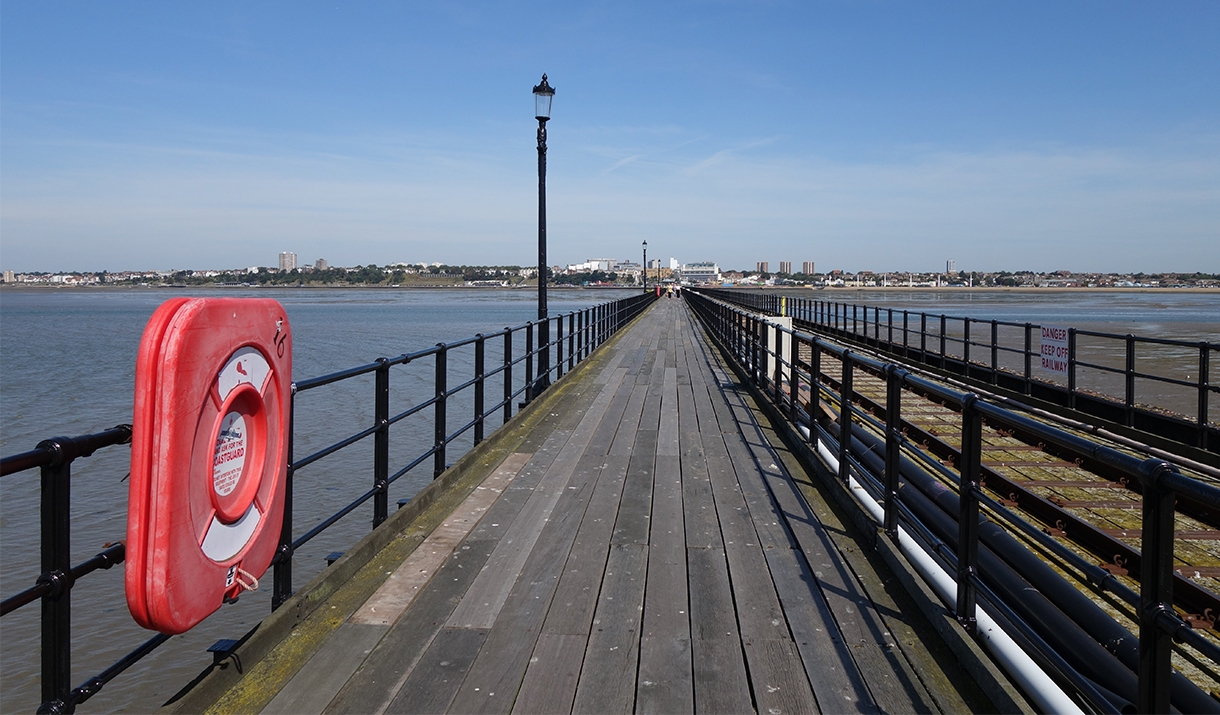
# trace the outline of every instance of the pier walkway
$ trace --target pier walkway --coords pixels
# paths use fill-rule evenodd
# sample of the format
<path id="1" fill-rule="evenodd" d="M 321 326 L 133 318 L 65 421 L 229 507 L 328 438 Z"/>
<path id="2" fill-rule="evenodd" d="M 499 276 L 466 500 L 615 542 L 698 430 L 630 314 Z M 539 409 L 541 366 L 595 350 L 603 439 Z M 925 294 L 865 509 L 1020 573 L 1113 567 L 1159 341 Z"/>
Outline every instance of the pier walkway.
<path id="1" fill-rule="evenodd" d="M 541 712 L 975 712 L 995 710 L 904 589 L 770 432 L 770 426 L 701 331 L 682 300 L 661 300 L 592 358 L 553 387 L 529 409 L 546 410 L 459 503 L 416 541 L 405 558 L 384 569 L 369 598 L 347 607 L 337 586 L 334 605 L 317 605 L 318 613 L 337 613 L 317 646 L 294 645 L 290 635 L 209 704 L 214 711 L 284 713 Z"/>

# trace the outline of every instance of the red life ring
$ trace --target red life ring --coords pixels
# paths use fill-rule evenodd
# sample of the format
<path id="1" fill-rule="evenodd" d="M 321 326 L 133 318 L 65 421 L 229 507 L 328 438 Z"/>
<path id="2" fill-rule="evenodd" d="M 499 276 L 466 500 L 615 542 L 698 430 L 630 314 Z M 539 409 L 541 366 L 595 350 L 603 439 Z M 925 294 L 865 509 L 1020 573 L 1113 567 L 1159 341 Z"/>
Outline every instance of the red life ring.
<path id="1" fill-rule="evenodd" d="M 275 555 L 283 518 L 291 381 L 291 329 L 284 309 L 275 299 L 175 298 L 160 306 L 146 326 L 137 358 L 125 578 L 129 611 L 142 626 L 170 634 L 185 632 L 243 591 L 255 586 Z"/>

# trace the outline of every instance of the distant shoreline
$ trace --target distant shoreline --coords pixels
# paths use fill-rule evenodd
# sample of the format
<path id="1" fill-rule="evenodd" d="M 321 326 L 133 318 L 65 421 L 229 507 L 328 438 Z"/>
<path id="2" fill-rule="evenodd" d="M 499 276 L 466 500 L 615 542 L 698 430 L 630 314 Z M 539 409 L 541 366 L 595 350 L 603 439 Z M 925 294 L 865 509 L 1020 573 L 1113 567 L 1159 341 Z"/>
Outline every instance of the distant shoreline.
<path id="1" fill-rule="evenodd" d="M 846 295 L 862 292 L 931 293 L 1204 293 L 1220 293 L 1220 287 L 1030 287 L 976 286 L 972 287 L 884 286 L 805 287 L 801 286 L 717 286 L 716 289 L 747 291 L 798 293 L 813 293 L 829 295 Z M 262 290 L 464 290 L 478 291 L 513 290 L 537 290 L 537 284 L 509 286 L 409 285 L 392 286 L 386 285 L 223 285 L 212 284 L 192 285 L 99 285 L 71 286 L 52 284 L 0 284 L 0 291 L 39 291 L 43 290 L 80 291 L 145 289 L 150 290 L 228 290 L 239 289 Z M 643 290 L 638 286 L 583 286 L 548 284 L 548 290 Z"/>

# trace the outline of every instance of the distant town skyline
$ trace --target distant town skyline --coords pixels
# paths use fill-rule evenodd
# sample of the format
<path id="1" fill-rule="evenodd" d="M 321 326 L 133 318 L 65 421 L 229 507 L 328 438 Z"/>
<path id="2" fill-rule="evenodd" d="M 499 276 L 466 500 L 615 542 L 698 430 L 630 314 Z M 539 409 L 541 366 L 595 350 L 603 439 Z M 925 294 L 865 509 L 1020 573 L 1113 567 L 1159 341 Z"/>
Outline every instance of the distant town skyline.
<path id="1" fill-rule="evenodd" d="M 937 270 L 950 257 L 961 267 L 992 270 L 1155 271 L 1220 270 L 1220 4 L 1210 2 L 864 4 L 813 2 L 430 4 L 426 3 L 294 4 L 274 1 L 254 5 L 2 3 L 0 12 L 0 267 L 14 271 L 155 269 L 173 266 L 256 265 L 282 250 L 347 266 L 417 259 L 529 265 L 536 255 L 536 164 L 532 88 L 545 71 L 556 91 L 548 133 L 548 254 L 559 264 L 605 254 L 634 258 L 645 239 L 654 255 L 715 259 L 738 267 L 805 257 L 847 270 Z"/>

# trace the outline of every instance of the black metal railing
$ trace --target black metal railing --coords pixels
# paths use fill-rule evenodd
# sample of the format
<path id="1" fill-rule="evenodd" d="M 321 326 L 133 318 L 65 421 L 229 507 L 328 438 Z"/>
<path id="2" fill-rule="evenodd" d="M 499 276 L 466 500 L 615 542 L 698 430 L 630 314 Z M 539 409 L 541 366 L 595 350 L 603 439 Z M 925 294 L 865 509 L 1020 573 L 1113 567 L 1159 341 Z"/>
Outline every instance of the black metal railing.
<path id="1" fill-rule="evenodd" d="M 373 501 L 373 529 L 387 519 L 390 484 L 431 460 L 432 478 L 440 475 L 448 465 L 449 446 L 469 432 L 469 447 L 480 444 L 494 429 L 512 419 L 514 403 L 521 408 L 538 396 L 539 387 L 562 377 L 651 304 L 656 294 L 647 293 L 476 336 L 294 383 L 285 510 L 279 550 L 274 561 L 273 610 L 292 595 L 292 552 L 369 501 Z M 108 569 L 126 559 L 124 543 L 107 544 L 104 551 L 76 566 L 70 565 L 71 470 L 73 461 L 104 448 L 131 443 L 131 425 L 121 425 L 97 434 L 47 439 L 33 450 L 0 459 L 0 477 L 39 468 L 41 479 L 41 571 L 32 586 L 2 601 L 0 617 L 36 601 L 41 601 L 41 713 L 71 713 L 106 684 L 171 638 L 163 633 L 154 636 L 80 686 L 72 688 L 71 591 L 83 577 L 99 569 Z M 371 487 L 301 535 L 293 538 L 293 474 L 370 437 L 374 438 Z M 291 450 L 296 440 L 297 394 L 373 374 L 374 424 L 298 460 Z M 432 439 L 428 447 L 391 473 L 391 427 L 414 415 L 430 412 L 433 420 Z M 390 369 L 426 365 L 431 358 L 432 395 L 394 414 L 391 408 Z M 450 356 L 468 349 L 473 367 L 471 378 L 450 387 Z M 449 405 L 468 390 L 471 394 L 469 419 L 451 430 Z M 488 344 L 497 340 L 502 347 L 494 368 L 487 365 Z M 503 387 L 496 403 L 487 405 L 487 388 L 493 380 Z M 544 352 L 554 357 L 538 364 L 541 374 L 535 375 L 535 359 Z M 535 333 L 556 336 L 535 348 Z M 513 349 L 524 335 L 525 348 L 518 356 Z M 539 332 L 543 324 L 556 329 Z"/>
<path id="2" fill-rule="evenodd" d="M 834 457 L 837 480 L 846 485 L 859 485 L 882 509 L 879 527 L 896 542 L 901 527 L 956 580 L 956 592 L 946 604 L 966 630 L 976 634 L 979 604 L 1073 700 L 1096 712 L 1170 712 L 1170 705 L 1185 713 L 1217 710 L 1211 697 L 1171 668 L 1170 656 L 1175 639 L 1220 664 L 1220 647 L 1194 630 L 1174 609 L 1174 520 L 1177 497 L 1220 508 L 1220 488 L 1183 475 L 1175 466 L 1159 459 L 1141 459 L 990 404 L 973 393 L 962 393 L 908 372 L 900 365 L 878 361 L 806 332 L 789 329 L 764 316 L 711 297 L 716 291 L 687 291 L 688 304 L 745 377 L 803 434 L 814 454 Z M 1023 431 L 1041 441 L 1084 454 L 1142 486 L 1143 520 L 1140 563 L 1131 564 L 1131 576 L 1140 578 L 1138 592 L 1026 521 L 981 489 L 981 431 L 984 421 L 993 428 Z M 909 386 L 962 413 L 960 462 L 954 470 L 907 436 L 901 417 L 904 394 Z M 1138 626 L 1138 642 L 1127 629 L 1011 535 L 1012 529 L 1076 570 L 1089 589 L 1111 592 L 1127 603 Z M 882 420 L 857 407 L 852 375 L 862 370 L 886 381 L 886 402 Z M 841 364 L 842 375 L 832 378 L 823 368 L 826 357 Z"/>
<path id="3" fill-rule="evenodd" d="M 1033 369 L 1040 364 L 1041 325 L 1037 324 L 953 316 L 749 291 L 703 289 L 704 294 L 767 314 L 792 316 L 801 328 L 818 331 L 938 369 L 1076 410 L 1118 425 L 1131 427 L 1220 454 L 1220 430 L 1209 417 L 1216 404 L 1214 394 L 1220 393 L 1220 385 L 1210 377 L 1220 355 L 1220 343 L 1157 338 L 1068 328 L 1067 372 L 1064 385 L 1036 376 Z M 1157 359 L 1150 351 L 1164 348 L 1188 357 L 1178 361 L 1196 375 L 1188 379 L 1136 369 L 1142 361 Z M 1181 405 L 1160 404 L 1164 399 L 1138 392 L 1144 382 L 1194 392 L 1194 410 L 1187 407 L 1182 418 L 1164 412 L 1182 413 Z M 1086 371 L 1100 380 L 1112 376 L 1112 384 L 1088 390 L 1081 377 Z M 1120 354 L 1122 366 L 1104 364 L 1102 355 Z"/>

